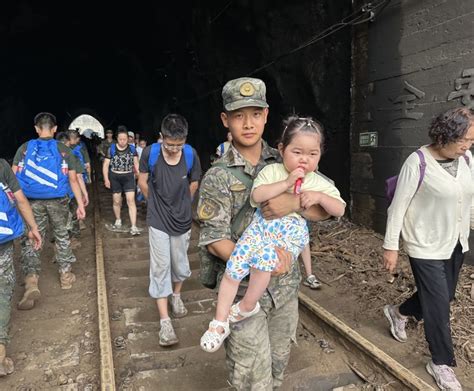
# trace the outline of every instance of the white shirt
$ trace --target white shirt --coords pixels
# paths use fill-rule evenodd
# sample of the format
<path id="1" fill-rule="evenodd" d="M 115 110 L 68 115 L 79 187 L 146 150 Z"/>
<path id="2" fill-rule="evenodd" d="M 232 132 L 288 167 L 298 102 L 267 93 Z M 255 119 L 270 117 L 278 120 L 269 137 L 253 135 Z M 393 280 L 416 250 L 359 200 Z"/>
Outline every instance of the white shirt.
<path id="1" fill-rule="evenodd" d="M 469 167 L 463 156 L 459 158 L 457 176 L 452 176 L 438 163 L 425 146 L 420 148 L 424 155 L 426 163 L 425 175 L 420 187 L 417 191 L 420 174 L 420 159 L 415 152 L 410 155 L 401 168 L 394 197 L 388 211 L 386 232 L 383 248 L 389 250 L 398 250 L 400 233 L 402 235 L 405 249 L 410 257 L 424 259 L 435 259 L 442 260 L 450 258 L 458 240 L 461 244 L 463 253 L 469 250 L 468 241 L 473 206 L 474 182 L 472 155 L 469 150 L 466 154 L 469 158 Z"/>

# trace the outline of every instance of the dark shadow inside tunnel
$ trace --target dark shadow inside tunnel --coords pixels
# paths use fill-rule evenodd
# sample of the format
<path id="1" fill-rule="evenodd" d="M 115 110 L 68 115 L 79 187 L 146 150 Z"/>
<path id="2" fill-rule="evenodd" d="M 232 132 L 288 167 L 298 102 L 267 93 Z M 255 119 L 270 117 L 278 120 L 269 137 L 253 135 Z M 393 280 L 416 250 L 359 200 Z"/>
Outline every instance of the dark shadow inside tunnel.
<path id="1" fill-rule="evenodd" d="M 50 111 L 58 117 L 61 127 L 67 126 L 74 117 L 82 113 L 92 114 L 108 128 L 116 129 L 121 123 L 153 142 L 163 116 L 170 111 L 182 113 L 190 123 L 189 141 L 199 152 L 204 168 L 209 165 L 210 157 L 226 133 L 218 118 L 222 107 L 220 92 L 223 85 L 229 79 L 251 74 L 264 64 L 276 62 L 254 74 L 266 82 L 270 116 L 264 137 L 274 146 L 281 129 L 281 118 L 292 112 L 315 117 L 323 123 L 327 132 L 327 152 L 321 163 L 321 170 L 334 179 L 346 199 L 349 193 L 349 135 L 351 32 L 350 25 L 330 36 L 288 56 L 279 57 L 299 46 L 352 12 L 350 0 L 298 0 L 293 2 L 264 0 L 253 2 L 248 0 L 195 2 L 188 0 L 172 2 L 144 2 L 104 5 L 94 2 L 41 4 L 28 0 L 22 0 L 4 8 L 0 14 L 0 32 L 2 39 L 0 106 L 1 157 L 10 158 L 22 142 L 35 136 L 32 120 L 37 111 Z"/>

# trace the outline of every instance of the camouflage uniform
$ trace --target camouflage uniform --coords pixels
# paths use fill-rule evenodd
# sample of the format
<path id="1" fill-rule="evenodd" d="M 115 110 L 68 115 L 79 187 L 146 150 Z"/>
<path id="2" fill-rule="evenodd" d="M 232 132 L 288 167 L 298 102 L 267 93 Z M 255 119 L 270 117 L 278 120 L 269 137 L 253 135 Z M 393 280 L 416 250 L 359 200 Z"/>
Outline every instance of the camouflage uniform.
<path id="1" fill-rule="evenodd" d="M 76 211 L 78 207 L 77 201 L 75 197 L 71 197 L 69 203 L 69 209 L 67 227 L 71 238 L 78 238 L 80 235 L 80 228 L 79 221 L 77 217 Z M 76 174 L 80 175 L 84 174 L 86 171 L 81 164 L 78 158 L 74 155 L 71 155 L 76 162 Z"/>
<path id="2" fill-rule="evenodd" d="M 252 317 L 232 325 L 232 331 L 226 342 L 226 354 L 230 380 L 233 387 L 239 390 L 271 390 L 280 386 L 283 379 L 283 375 L 289 359 L 291 341 L 295 339 L 298 316 L 298 291 L 301 278 L 298 263 L 293 261 L 291 269 L 286 275 L 272 278 L 270 283 L 260 302 L 263 311 Z M 231 222 L 250 196 L 250 189 L 222 167 L 211 167 L 202 180 L 198 210 L 198 214 L 201 224 L 199 245 L 203 247 L 218 240 L 229 239 L 235 242 L 252 219 L 253 209 L 249 211 L 242 222 L 242 226 L 235 235 L 231 234 Z M 226 164 L 230 167 L 237 167 L 254 179 L 262 168 L 267 164 L 276 162 L 279 157 L 278 152 L 263 141 L 263 146 L 260 161 L 255 167 L 245 160 L 233 146 L 217 162 Z M 240 285 L 238 297 L 242 297 L 248 282 L 244 280 Z M 217 277 L 219 282 L 224 272 L 225 261 Z"/>
<path id="3" fill-rule="evenodd" d="M 48 222 L 55 238 L 56 252 L 56 262 L 58 263 L 60 274 L 71 271 L 71 265 L 76 259 L 71 249 L 69 235 L 67 227 L 69 212 L 69 196 L 52 199 L 29 199 L 30 204 L 42 238 L 43 244 L 47 232 Z M 39 274 L 41 270 L 40 250 L 35 250 L 32 244 L 25 235 L 21 239 L 21 265 L 23 274 L 26 276 L 30 274 Z M 58 143 L 58 149 L 66 161 L 70 170 L 79 171 L 81 170 L 73 156 L 70 148 L 61 143 Z M 18 149 L 12 164 L 17 165 L 23 157 L 26 151 L 27 142 Z"/>
<path id="4" fill-rule="evenodd" d="M 11 301 L 13 294 L 15 283 L 15 273 L 13 261 L 14 251 L 13 240 L 0 245 L 0 344 L 5 345 L 9 342 L 8 331 L 11 309 Z M 0 158 L 0 182 L 8 186 L 13 193 L 15 193 L 21 189 L 8 163 L 4 160 Z"/>
<path id="5" fill-rule="evenodd" d="M 0 344 L 6 345 L 9 341 L 8 330 L 11 311 L 11 301 L 15 284 L 15 273 L 13 263 L 13 257 L 14 253 L 13 240 L 11 242 L 0 244 Z"/>

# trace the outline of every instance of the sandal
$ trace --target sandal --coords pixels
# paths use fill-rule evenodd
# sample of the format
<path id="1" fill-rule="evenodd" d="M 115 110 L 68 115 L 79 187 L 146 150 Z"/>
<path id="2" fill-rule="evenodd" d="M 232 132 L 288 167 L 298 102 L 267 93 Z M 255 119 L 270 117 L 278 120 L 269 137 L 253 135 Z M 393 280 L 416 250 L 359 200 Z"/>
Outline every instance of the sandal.
<path id="1" fill-rule="evenodd" d="M 260 306 L 259 302 L 257 302 L 255 308 L 249 312 L 245 312 L 241 311 L 239 306 L 240 302 L 239 302 L 231 306 L 229 318 L 229 322 L 234 323 L 235 323 L 239 322 L 256 314 L 260 311 Z"/>
<path id="2" fill-rule="evenodd" d="M 216 352 L 221 346 L 224 340 L 229 336 L 230 332 L 229 323 L 220 321 L 213 319 L 209 324 L 209 329 L 205 332 L 201 338 L 200 343 L 201 348 L 205 351 L 211 353 Z M 225 332 L 221 333 L 217 330 L 220 326 Z"/>

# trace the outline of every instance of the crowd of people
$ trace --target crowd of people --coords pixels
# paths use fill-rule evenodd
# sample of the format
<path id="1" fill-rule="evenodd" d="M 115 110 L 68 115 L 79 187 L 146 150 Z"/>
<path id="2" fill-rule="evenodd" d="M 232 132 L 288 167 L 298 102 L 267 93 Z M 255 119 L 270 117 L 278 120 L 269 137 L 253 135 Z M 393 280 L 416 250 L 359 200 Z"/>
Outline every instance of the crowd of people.
<path id="1" fill-rule="evenodd" d="M 245 77 L 227 82 L 222 89 L 223 109 L 220 115 L 223 126 L 227 129 L 227 140 L 216 148 L 217 158 L 202 178 L 200 159 L 195 149 L 187 143 L 188 123 L 181 114 L 168 114 L 163 119 L 155 142 L 150 145 L 123 125 L 115 132 L 108 130 L 97 151 L 101 163 L 104 186 L 111 191 L 115 220 L 110 228 L 137 236 L 142 232 L 137 223 L 137 199 L 146 199 L 150 262 L 149 295 L 155 300 L 160 320 L 159 345 L 170 346 L 180 342 L 170 319 L 187 316 L 187 310 L 181 296 L 182 287 L 191 272 L 187 254 L 192 226 L 192 201 L 198 190 L 197 214 L 200 224 L 200 279 L 203 285 L 218 290 L 216 313 L 200 341 L 202 350 L 211 353 L 225 345 L 230 384 L 235 388 L 271 390 L 281 386 L 298 324 L 298 293 L 301 277 L 297 259 L 301 254 L 306 276 L 303 283 L 313 289 L 321 288 L 312 270 L 308 223 L 344 216 L 346 204 L 333 182 L 318 171 L 325 140 L 323 124 L 310 117 L 289 116 L 285 119 L 277 149 L 271 147 L 262 139 L 269 112 L 264 81 Z M 468 243 L 469 229 L 474 226 L 472 156 L 469 149 L 474 141 L 474 113 L 466 107 L 441 114 L 432 123 L 429 133 L 432 142 L 410 155 L 402 167 L 388 214 L 383 264 L 392 273 L 397 265 L 400 236 L 409 255 L 417 289 L 416 293 L 400 305 L 387 305 L 384 309 L 393 337 L 402 343 L 407 340 L 405 326 L 409 315 L 423 321 L 432 357 L 426 367 L 441 389 L 462 390 L 452 368 L 456 365 L 451 337 L 449 310 Z M 5 160 L 0 160 L 0 303 L 0 377 L 13 372 L 13 362 L 6 354 L 11 300 L 15 282 L 13 263 L 13 240 L 19 238 L 21 246 L 21 266 L 26 288 L 17 306 L 22 310 L 32 309 L 39 298 L 40 254 L 48 228 L 53 234 L 61 289 L 71 289 L 76 278 L 71 269 L 76 259 L 72 249 L 79 245 L 81 226 L 89 200 L 87 185 L 91 180 L 91 160 L 76 128 L 57 133 L 57 120 L 51 113 L 40 113 L 33 119 L 38 138 L 26 142 L 18 149 L 11 168 Z M 121 213 L 123 196 L 127 203 L 130 227 L 124 230 Z"/>

